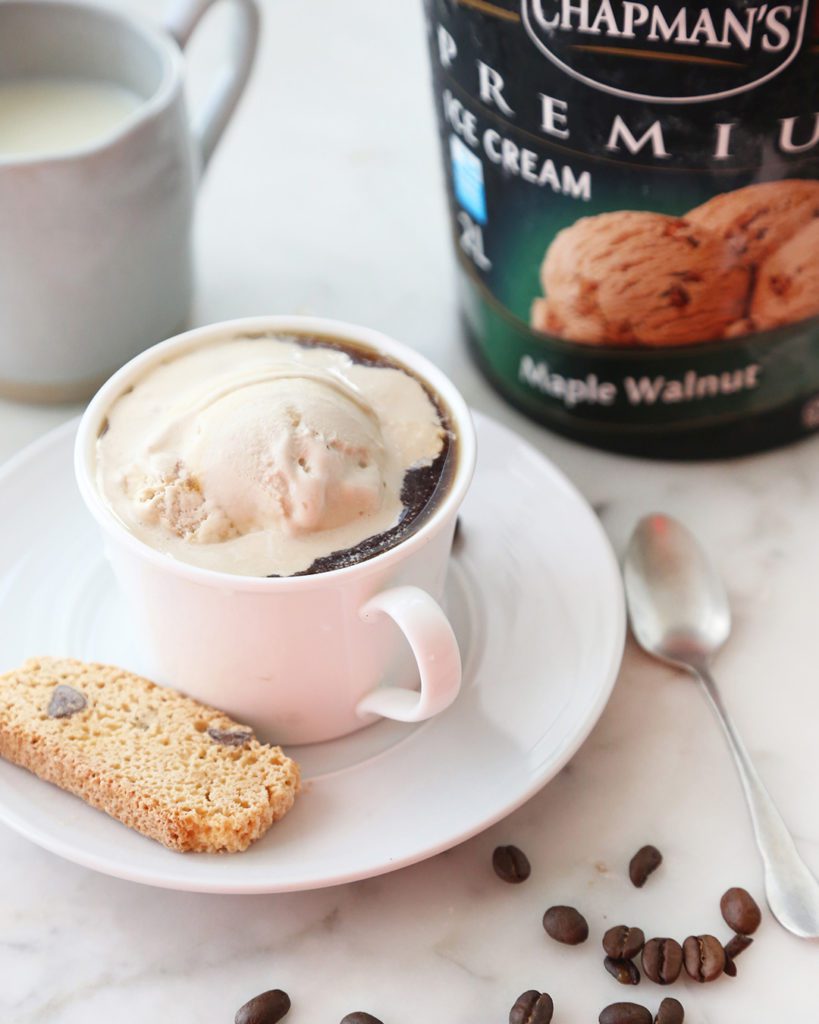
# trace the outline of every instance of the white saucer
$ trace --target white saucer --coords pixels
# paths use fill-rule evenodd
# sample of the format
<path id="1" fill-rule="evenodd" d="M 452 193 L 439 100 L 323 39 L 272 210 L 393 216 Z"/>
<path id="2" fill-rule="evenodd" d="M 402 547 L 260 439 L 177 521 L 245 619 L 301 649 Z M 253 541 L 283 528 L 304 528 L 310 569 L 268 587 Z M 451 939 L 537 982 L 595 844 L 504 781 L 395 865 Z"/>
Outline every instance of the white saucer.
<path id="1" fill-rule="evenodd" d="M 414 726 L 382 721 L 348 738 L 289 751 L 300 763 L 307 783 L 293 811 L 247 852 L 237 855 L 174 854 L 19 768 L 0 761 L 0 820 L 37 844 L 81 865 L 126 879 L 174 889 L 226 893 L 256 893 L 310 889 L 360 879 L 411 864 L 457 844 L 508 814 L 552 778 L 579 747 L 606 705 L 621 659 L 626 622 L 618 566 L 598 521 L 584 500 L 542 455 L 509 430 L 476 413 L 479 447 L 478 471 L 461 516 L 462 528 L 450 575 L 447 603 L 465 658 L 465 687 L 455 704 L 436 719 Z M 8 670 L 34 654 L 66 655 L 142 670 L 139 647 L 103 556 L 97 530 L 81 503 L 72 476 L 72 443 L 77 423 L 68 423 L 23 452 L 0 470 L 0 670 Z"/>

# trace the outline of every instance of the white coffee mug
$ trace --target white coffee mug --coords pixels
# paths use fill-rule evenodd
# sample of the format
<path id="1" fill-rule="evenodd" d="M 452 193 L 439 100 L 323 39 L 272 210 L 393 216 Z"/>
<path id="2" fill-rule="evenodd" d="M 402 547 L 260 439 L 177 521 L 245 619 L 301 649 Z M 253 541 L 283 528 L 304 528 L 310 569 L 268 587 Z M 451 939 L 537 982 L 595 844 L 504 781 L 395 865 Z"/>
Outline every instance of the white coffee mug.
<path id="1" fill-rule="evenodd" d="M 449 707 L 460 688 L 461 664 L 456 638 L 439 602 L 442 596 L 458 510 L 467 492 L 475 464 L 475 434 L 468 407 L 448 377 L 418 353 L 374 331 L 330 320 L 301 317 L 261 317 L 202 327 L 155 346 L 126 365 L 101 388 L 82 417 L 75 447 L 75 472 L 82 498 L 103 532 L 106 552 L 142 635 L 156 678 L 252 725 L 263 739 L 295 745 L 346 735 L 380 716 L 418 722 Z M 245 577 L 205 569 L 176 560 L 138 540 L 113 513 L 98 490 L 95 475 L 97 441 L 112 403 L 157 363 L 212 341 L 263 333 L 290 333 L 338 338 L 395 358 L 427 383 L 449 413 L 456 438 L 456 468 L 445 493 L 423 525 L 396 546 L 364 561 L 317 574 L 280 578 Z"/>
<path id="2" fill-rule="evenodd" d="M 68 400 L 87 397 L 115 368 L 152 343 L 184 327 L 188 316 L 192 291 L 191 233 L 196 185 L 243 90 L 252 66 L 258 32 L 258 11 L 254 0 L 222 0 L 233 5 L 238 31 L 225 67 L 217 70 L 205 104 L 189 118 L 184 101 L 184 47 L 200 19 L 217 0 L 182 0 L 170 13 L 164 31 L 145 19 L 82 0 L 0 0 L 0 81 L 35 77 L 97 79 L 122 85 L 142 99 L 136 109 L 96 142 L 65 151 L 28 156 L 0 155 L 0 394 L 30 400 Z"/>

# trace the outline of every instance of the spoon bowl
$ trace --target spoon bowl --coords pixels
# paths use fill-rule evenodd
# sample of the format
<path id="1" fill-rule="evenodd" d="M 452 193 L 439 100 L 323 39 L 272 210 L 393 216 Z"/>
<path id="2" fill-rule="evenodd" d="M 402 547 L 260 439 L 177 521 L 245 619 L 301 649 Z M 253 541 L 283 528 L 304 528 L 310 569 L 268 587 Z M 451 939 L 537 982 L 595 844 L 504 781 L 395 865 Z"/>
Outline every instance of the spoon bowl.
<path id="1" fill-rule="evenodd" d="M 624 579 L 632 631 L 641 647 L 661 660 L 688 667 L 692 662 L 705 663 L 727 642 L 731 628 L 731 614 L 726 592 L 720 578 L 693 534 L 679 522 L 667 516 L 656 514 L 643 518 L 634 530 L 624 560 Z"/>

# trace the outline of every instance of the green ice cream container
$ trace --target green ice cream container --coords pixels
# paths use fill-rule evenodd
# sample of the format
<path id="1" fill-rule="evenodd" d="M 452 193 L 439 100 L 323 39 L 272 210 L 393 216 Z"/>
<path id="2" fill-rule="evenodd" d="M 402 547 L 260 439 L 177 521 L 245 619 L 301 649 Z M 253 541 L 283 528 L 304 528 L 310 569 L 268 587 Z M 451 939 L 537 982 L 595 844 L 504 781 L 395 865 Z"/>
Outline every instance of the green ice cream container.
<path id="1" fill-rule="evenodd" d="M 646 456 L 692 458 L 733 455 L 773 447 L 819 429 L 819 6 L 807 0 L 776 4 L 753 0 L 631 2 L 627 0 L 425 0 L 430 54 L 463 316 L 471 348 L 490 381 L 516 407 L 558 432 L 601 448 Z"/>

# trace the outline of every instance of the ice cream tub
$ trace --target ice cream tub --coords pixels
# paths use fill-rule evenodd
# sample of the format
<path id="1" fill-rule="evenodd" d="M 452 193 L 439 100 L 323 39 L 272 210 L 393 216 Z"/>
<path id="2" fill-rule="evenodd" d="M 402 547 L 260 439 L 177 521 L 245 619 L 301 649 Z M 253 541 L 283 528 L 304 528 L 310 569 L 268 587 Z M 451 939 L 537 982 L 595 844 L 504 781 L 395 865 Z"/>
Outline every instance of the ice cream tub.
<path id="1" fill-rule="evenodd" d="M 693 458 L 736 454 L 767 448 L 815 431 L 819 425 L 819 23 L 805 0 L 773 7 L 753 0 L 629 2 L 614 5 L 604 0 L 425 0 L 432 67 L 464 321 L 473 351 L 490 380 L 516 407 L 561 433 L 597 446 L 640 455 Z"/>

